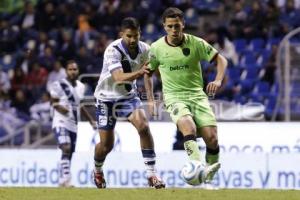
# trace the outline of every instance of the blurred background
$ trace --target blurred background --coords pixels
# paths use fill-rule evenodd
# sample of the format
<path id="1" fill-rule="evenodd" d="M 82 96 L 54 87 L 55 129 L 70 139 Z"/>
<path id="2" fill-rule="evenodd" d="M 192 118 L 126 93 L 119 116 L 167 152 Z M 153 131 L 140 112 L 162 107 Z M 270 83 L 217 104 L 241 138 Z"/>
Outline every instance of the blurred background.
<path id="1" fill-rule="evenodd" d="M 245 142 L 240 134 L 250 127 L 249 140 L 255 136 L 259 142 L 245 143 L 243 147 L 250 145 L 255 150 L 255 146 L 264 145 L 262 138 L 266 141 L 278 137 L 277 142 L 267 147 L 271 150 L 285 138 L 289 149 L 285 152 L 300 151 L 300 135 L 299 131 L 300 103 L 300 0 L 219 0 L 83 0 L 1 0 L 0 5 L 0 147 L 6 151 L 11 148 L 16 149 L 56 149 L 56 143 L 51 130 L 51 118 L 49 96 L 47 89 L 52 82 L 65 77 L 64 66 L 67 60 L 74 59 L 78 63 L 81 75 L 79 79 L 87 85 L 86 103 L 90 108 L 90 113 L 94 112 L 92 95 L 102 68 L 103 54 L 107 45 L 118 37 L 120 22 L 125 17 L 135 17 L 141 22 L 141 40 L 150 44 L 164 34 L 160 16 L 167 7 L 172 6 L 180 8 L 185 14 L 186 32 L 204 38 L 229 60 L 229 65 L 222 87 L 211 103 L 220 124 L 220 141 L 229 132 L 237 132 L 223 147 L 226 152 L 226 145 L 240 144 Z M 171 122 L 167 112 L 161 112 L 159 117 L 152 120 L 158 131 L 168 132 L 170 143 L 166 151 L 170 152 L 174 149 L 182 149 L 182 137 L 176 131 L 176 127 L 168 128 Z M 216 71 L 214 64 L 202 63 L 203 75 L 206 83 L 214 79 Z M 160 77 L 154 77 L 154 90 L 158 101 L 162 100 Z M 92 150 L 97 137 L 92 133 L 87 145 L 81 148 L 85 150 Z M 141 98 L 145 100 L 145 91 L 142 78 L 138 83 L 138 91 Z M 78 133 L 93 132 L 82 119 Z M 118 144 L 122 143 L 121 132 L 127 129 L 121 129 L 117 128 Z M 283 131 L 274 137 L 272 131 Z M 127 148 L 116 145 L 116 149 L 126 150 Z M 300 185 L 287 185 L 299 189 Z M 257 152 L 266 152 L 258 147 Z M 162 141 L 158 133 L 156 140 Z M 239 142 L 232 139 L 241 137 Z M 165 152 L 163 143 L 161 152 Z M 252 130 L 253 125 L 257 128 Z"/>

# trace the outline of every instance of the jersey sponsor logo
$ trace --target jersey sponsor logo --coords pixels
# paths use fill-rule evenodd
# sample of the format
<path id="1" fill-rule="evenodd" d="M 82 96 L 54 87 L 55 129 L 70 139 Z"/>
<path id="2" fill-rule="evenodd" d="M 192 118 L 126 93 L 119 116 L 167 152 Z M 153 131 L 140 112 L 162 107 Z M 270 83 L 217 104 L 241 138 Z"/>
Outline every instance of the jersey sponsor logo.
<path id="1" fill-rule="evenodd" d="M 108 121 L 108 120 L 107 116 L 99 116 L 98 118 L 98 122 L 99 126 L 106 126 Z"/>
<path id="2" fill-rule="evenodd" d="M 185 64 L 187 65 L 182 65 L 172 66 L 170 67 L 170 71 L 180 70 L 184 70 L 189 69 L 189 65 Z"/>

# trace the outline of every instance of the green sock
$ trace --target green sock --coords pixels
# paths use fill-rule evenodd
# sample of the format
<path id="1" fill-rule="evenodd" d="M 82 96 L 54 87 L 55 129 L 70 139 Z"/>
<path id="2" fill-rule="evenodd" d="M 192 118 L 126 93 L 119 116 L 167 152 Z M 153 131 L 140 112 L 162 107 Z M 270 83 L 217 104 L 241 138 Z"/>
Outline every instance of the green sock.
<path id="1" fill-rule="evenodd" d="M 206 158 L 205 156 L 207 164 L 211 165 L 219 161 L 219 154 L 214 155 L 207 153 L 206 154 Z"/>
<path id="2" fill-rule="evenodd" d="M 215 149 L 206 148 L 206 153 L 205 160 L 206 158 L 206 163 L 210 165 L 215 163 L 219 161 L 219 146 Z"/>
<path id="3" fill-rule="evenodd" d="M 185 150 L 186 151 L 188 155 L 190 160 L 196 160 L 200 161 L 201 160 L 200 157 L 200 152 L 197 142 L 194 140 L 188 140 L 184 142 L 184 146 Z"/>

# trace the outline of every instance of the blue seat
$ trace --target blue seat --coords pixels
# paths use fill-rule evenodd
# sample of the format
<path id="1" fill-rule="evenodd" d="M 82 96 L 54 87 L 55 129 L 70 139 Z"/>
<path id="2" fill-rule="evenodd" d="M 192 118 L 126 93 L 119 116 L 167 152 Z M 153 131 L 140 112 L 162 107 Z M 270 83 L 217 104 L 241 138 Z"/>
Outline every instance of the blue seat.
<path id="1" fill-rule="evenodd" d="M 233 41 L 235 48 L 236 52 L 240 54 L 241 53 L 246 50 L 247 46 L 247 41 L 244 39 L 235 39 L 237 40 L 233 40 Z"/>
<path id="2" fill-rule="evenodd" d="M 264 39 L 260 38 L 255 38 L 251 40 L 250 43 L 250 49 L 257 52 L 262 50 L 264 48 L 265 44 L 265 43 Z"/>
<path id="3" fill-rule="evenodd" d="M 188 28 L 197 28 L 198 26 L 198 22 L 199 16 L 195 9 L 193 8 L 188 8 L 190 9 L 186 10 L 185 15 L 185 22 L 187 23 L 185 23 Z"/>
<path id="4" fill-rule="evenodd" d="M 281 40 L 280 38 L 271 38 L 267 41 L 266 48 L 267 50 L 271 50 L 273 45 L 277 45 L 275 46 L 279 45 L 279 44 Z"/>
<path id="5" fill-rule="evenodd" d="M 262 66 L 266 65 L 270 58 L 271 54 L 271 50 L 265 49 L 263 51 L 262 49 L 259 55 L 257 60 L 257 64 Z"/>
<path id="6" fill-rule="evenodd" d="M 248 66 L 246 69 L 246 74 L 247 72 L 245 79 L 259 80 L 257 79 L 260 77 L 258 77 L 260 69 L 259 67 L 253 66 Z"/>
<path id="7" fill-rule="evenodd" d="M 266 101 L 265 103 L 266 107 L 266 108 L 265 112 L 266 116 L 271 117 L 276 105 L 277 97 L 275 95 L 271 95 Z"/>
<path id="8" fill-rule="evenodd" d="M 255 66 L 257 62 L 257 58 L 255 54 L 253 53 L 247 52 L 249 53 L 245 53 L 242 57 L 240 61 L 240 65 L 248 65 L 252 64 L 253 66 L 255 63 Z"/>
<path id="9" fill-rule="evenodd" d="M 240 80 L 241 74 L 241 70 L 242 72 L 241 68 L 228 68 L 228 75 L 230 80 L 235 83 Z"/>
<path id="10" fill-rule="evenodd" d="M 262 81 L 260 82 L 258 82 L 257 87 L 257 93 L 263 95 L 269 94 L 270 92 L 270 84 L 268 82 Z"/>

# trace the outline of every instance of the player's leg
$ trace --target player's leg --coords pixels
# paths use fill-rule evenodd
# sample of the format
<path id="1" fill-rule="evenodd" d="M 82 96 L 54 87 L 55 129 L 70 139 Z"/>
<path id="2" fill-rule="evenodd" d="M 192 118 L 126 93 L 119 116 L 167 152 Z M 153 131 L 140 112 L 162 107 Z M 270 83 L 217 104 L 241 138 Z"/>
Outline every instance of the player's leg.
<path id="1" fill-rule="evenodd" d="M 184 148 L 188 155 L 190 160 L 201 160 L 200 157 L 200 151 L 198 145 L 196 141 L 196 126 L 190 110 L 186 104 L 186 103 L 181 102 L 179 103 L 175 103 L 167 106 L 167 109 L 170 114 L 171 117 L 173 122 L 176 123 L 178 128 L 183 135 L 184 143 Z"/>
<path id="2" fill-rule="evenodd" d="M 113 103 L 111 102 L 98 102 L 96 110 L 97 127 L 98 127 L 100 139 L 100 142 L 95 145 L 94 156 L 94 181 L 97 187 L 100 188 L 104 188 L 106 187 L 106 183 L 104 177 L 103 171 L 103 167 L 105 159 L 109 152 L 113 149 L 114 141 L 114 131 L 113 131 L 115 126 L 116 120 L 112 115 L 112 111 Z"/>
<path id="3" fill-rule="evenodd" d="M 207 177 L 207 181 L 205 182 L 211 182 L 215 173 L 216 173 L 220 166 L 219 161 L 219 152 L 218 137 L 217 133 L 216 120 L 213 112 L 209 104 L 208 99 L 195 99 L 197 100 L 193 101 L 194 110 L 193 112 L 195 116 L 195 120 L 197 127 L 197 132 L 203 139 L 206 144 L 206 154 L 205 159 L 208 166 L 216 166 L 216 168 L 209 173 Z"/>
<path id="4" fill-rule="evenodd" d="M 138 104 L 139 105 L 141 104 L 139 99 L 133 99 L 128 102 L 128 103 L 132 105 L 132 108 L 138 108 L 133 110 L 131 114 L 128 116 L 128 120 L 134 125 L 137 130 L 140 138 L 140 144 L 145 166 L 149 184 L 149 186 L 157 188 L 157 189 L 165 187 L 165 183 L 159 178 L 156 175 L 156 170 L 155 166 L 156 162 L 156 156 L 154 148 L 154 144 L 151 132 L 150 131 L 149 124 L 144 110 L 139 108 Z"/>
<path id="5" fill-rule="evenodd" d="M 62 187 L 70 187 L 71 185 L 71 174 L 70 170 L 71 162 L 72 155 L 75 149 L 75 147 L 72 148 L 72 144 L 74 145 L 74 143 L 72 143 L 71 135 L 72 134 L 76 138 L 76 134 L 77 133 L 73 133 L 62 127 L 57 127 L 53 129 L 58 143 L 58 147 L 62 150 L 62 154 L 59 166 L 59 186 Z"/>
<path id="6" fill-rule="evenodd" d="M 201 127 L 199 131 L 206 145 L 206 154 L 205 158 L 207 163 L 210 165 L 215 163 L 219 161 L 219 148 L 217 131 L 217 127 L 215 126 L 204 126 L 206 127 Z"/>

